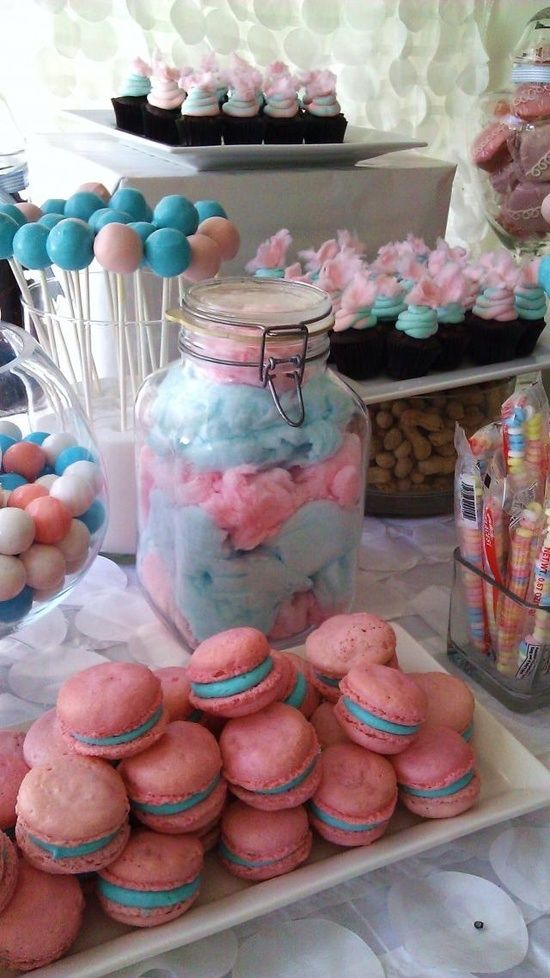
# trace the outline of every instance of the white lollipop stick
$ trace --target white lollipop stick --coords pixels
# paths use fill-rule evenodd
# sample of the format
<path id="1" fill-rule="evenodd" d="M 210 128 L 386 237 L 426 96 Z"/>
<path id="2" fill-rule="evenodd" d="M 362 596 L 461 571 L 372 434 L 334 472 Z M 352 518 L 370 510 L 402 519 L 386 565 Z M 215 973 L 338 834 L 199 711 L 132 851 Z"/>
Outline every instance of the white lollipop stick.
<path id="1" fill-rule="evenodd" d="M 126 379 L 124 347 L 124 301 L 122 277 L 119 275 L 115 275 L 115 282 L 117 305 L 116 327 L 117 329 L 117 346 L 118 368 L 120 412 L 120 429 L 123 433 L 126 429 Z"/>
<path id="2" fill-rule="evenodd" d="M 84 315 L 80 280 L 78 271 L 73 271 L 72 278 L 77 314 L 77 326 L 79 338 L 79 343 L 81 359 L 83 388 L 85 409 L 89 419 L 92 420 L 91 387 L 91 370 L 89 352 L 84 321 Z"/>

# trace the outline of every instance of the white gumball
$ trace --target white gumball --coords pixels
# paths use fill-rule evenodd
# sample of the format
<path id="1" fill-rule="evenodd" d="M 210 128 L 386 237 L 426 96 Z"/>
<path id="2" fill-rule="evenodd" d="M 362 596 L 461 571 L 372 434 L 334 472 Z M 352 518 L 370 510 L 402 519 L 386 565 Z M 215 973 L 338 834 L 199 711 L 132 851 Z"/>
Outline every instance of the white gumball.
<path id="1" fill-rule="evenodd" d="M 95 495 L 99 493 L 103 485 L 103 476 L 100 468 L 96 463 L 86 460 L 79 460 L 72 463 L 64 470 L 63 475 L 66 476 L 73 475 L 92 483 L 95 491 Z"/>
<path id="2" fill-rule="evenodd" d="M 69 433 L 63 432 L 49 435 L 42 443 L 41 447 L 45 454 L 49 464 L 53 465 L 58 457 L 66 448 L 74 446 L 77 444 L 75 437 Z"/>
<path id="3" fill-rule="evenodd" d="M 41 476 L 35 480 L 35 483 L 44 486 L 49 492 L 54 484 L 60 477 L 54 474 L 46 474 L 48 475 Z"/>
<path id="4" fill-rule="evenodd" d="M 0 601 L 7 601 L 17 596 L 26 584 L 26 574 L 25 569 L 21 561 L 15 556 L 10 556 L 0 555 Z"/>
<path id="5" fill-rule="evenodd" d="M 73 564 L 81 565 L 87 555 L 91 540 L 91 536 L 89 530 L 83 522 L 73 518 L 68 534 L 56 545 L 64 556 L 67 563 L 68 572 L 72 572 Z"/>
<path id="6" fill-rule="evenodd" d="M 48 591 L 59 588 L 64 579 L 66 571 L 66 564 L 64 556 L 58 548 L 52 545 L 34 544 L 25 552 L 21 555 L 20 560 L 25 568 L 28 585 L 38 591 Z"/>
<path id="7" fill-rule="evenodd" d="M 19 441 L 22 437 L 22 433 L 20 428 L 15 424 L 9 420 L 1 419 L 0 422 L 0 433 L 14 439 L 15 441 Z"/>
<path id="8" fill-rule="evenodd" d="M 13 507 L 0 510 L 0 555 L 13 556 L 21 553 L 29 548 L 33 542 L 35 533 L 35 525 L 31 517 L 26 511 Z"/>
<path id="9" fill-rule="evenodd" d="M 91 482 L 76 475 L 68 475 L 63 473 L 50 488 L 50 495 L 66 505 L 74 518 L 84 513 L 90 506 L 94 499 L 96 494 L 94 486 Z"/>

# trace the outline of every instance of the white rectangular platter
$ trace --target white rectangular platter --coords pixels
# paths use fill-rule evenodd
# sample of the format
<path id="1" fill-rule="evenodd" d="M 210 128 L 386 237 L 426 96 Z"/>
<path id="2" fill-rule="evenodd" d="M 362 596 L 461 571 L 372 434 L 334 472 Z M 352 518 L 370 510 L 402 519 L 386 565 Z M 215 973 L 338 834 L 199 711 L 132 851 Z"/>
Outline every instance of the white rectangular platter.
<path id="1" fill-rule="evenodd" d="M 79 110 L 65 110 L 65 114 L 82 125 L 102 132 L 149 155 L 160 156 L 182 163 L 197 171 L 251 168 L 301 166 L 339 166 L 350 165 L 394 151 L 426 146 L 425 142 L 411 139 L 400 134 L 348 125 L 344 142 L 323 144 L 206 146 L 196 147 L 171 146 L 116 129 L 114 114 L 111 109 L 83 109 Z"/>
<path id="2" fill-rule="evenodd" d="M 208 855 L 203 888 L 199 901 L 187 914 L 177 920 L 150 930 L 129 930 L 104 917 L 92 900 L 88 901 L 84 928 L 71 953 L 60 961 L 32 972 L 33 978 L 97 978 L 170 950 L 190 943 L 267 913 L 347 880 L 507 819 L 541 807 L 550 802 L 550 772 L 537 760 L 483 707 L 476 704 L 472 745 L 476 752 L 482 784 L 480 800 L 473 809 L 455 818 L 436 821 L 422 821 L 399 808 L 386 835 L 371 846 L 344 850 L 317 839 L 308 864 L 285 876 L 261 883 L 249 884 L 231 877 L 217 862 L 213 854 Z M 407 632 L 396 624 L 398 656 L 404 671 L 445 671 Z M 5 978 L 9 973 L 0 971 L 0 978 Z"/>

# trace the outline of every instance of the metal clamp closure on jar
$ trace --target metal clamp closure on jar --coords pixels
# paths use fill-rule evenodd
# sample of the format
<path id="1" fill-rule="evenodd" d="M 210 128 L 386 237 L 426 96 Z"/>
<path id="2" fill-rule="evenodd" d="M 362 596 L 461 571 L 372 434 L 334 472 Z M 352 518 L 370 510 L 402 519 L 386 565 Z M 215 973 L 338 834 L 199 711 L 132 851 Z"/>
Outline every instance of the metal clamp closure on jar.
<path id="1" fill-rule="evenodd" d="M 280 415 L 289 426 L 300 427 L 305 419 L 305 410 L 301 385 L 305 368 L 306 355 L 308 340 L 308 331 L 305 325 L 301 324 L 290 328 L 262 327 L 262 333 L 259 368 L 261 384 L 269 389 L 275 405 Z M 287 377 L 293 377 L 295 384 L 295 390 L 298 401 L 299 410 L 297 420 L 292 420 L 282 406 L 275 384 L 277 366 L 294 366 L 294 370 L 283 371 Z M 289 338 L 302 338 L 302 349 L 300 353 L 290 357 L 280 358 L 269 356 L 266 360 L 266 343 L 268 339 L 276 337 L 282 335 Z"/>

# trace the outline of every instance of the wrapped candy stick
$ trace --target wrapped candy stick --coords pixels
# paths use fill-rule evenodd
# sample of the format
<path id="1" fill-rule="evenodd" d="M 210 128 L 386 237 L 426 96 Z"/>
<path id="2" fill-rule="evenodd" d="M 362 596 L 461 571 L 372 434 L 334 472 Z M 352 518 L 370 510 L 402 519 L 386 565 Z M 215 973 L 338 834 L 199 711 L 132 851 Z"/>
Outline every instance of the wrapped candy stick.
<path id="1" fill-rule="evenodd" d="M 523 509 L 520 517 L 510 530 L 510 549 L 507 574 L 505 584 L 508 591 L 522 602 L 526 598 L 533 567 L 532 549 L 540 531 L 542 519 L 542 508 L 539 503 L 533 502 Z M 518 647 L 520 631 L 524 616 L 524 609 L 520 603 L 513 600 L 505 594 L 501 594 L 498 612 L 498 641 L 496 661 L 497 669 L 505 675 L 515 676 L 518 665 Z"/>
<path id="2" fill-rule="evenodd" d="M 550 662 L 550 509 L 546 509 L 545 513 L 546 519 L 546 527 L 545 534 L 536 559 L 533 579 L 531 603 L 539 609 L 532 614 L 532 622 L 530 626 L 530 633 L 526 634 L 519 647 L 519 663 L 517 673 L 517 678 L 525 678 L 533 674 L 540 667 L 542 671 L 547 670 Z"/>
<path id="3" fill-rule="evenodd" d="M 455 447 L 458 455 L 455 473 L 455 521 L 461 556 L 479 570 L 483 570 L 482 533 L 482 483 L 480 471 L 463 429 L 457 425 L 455 436 Z M 470 640 L 474 649 L 479 652 L 487 653 L 490 648 L 484 599 L 482 578 L 468 570 L 464 570 L 463 579 Z"/>

